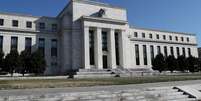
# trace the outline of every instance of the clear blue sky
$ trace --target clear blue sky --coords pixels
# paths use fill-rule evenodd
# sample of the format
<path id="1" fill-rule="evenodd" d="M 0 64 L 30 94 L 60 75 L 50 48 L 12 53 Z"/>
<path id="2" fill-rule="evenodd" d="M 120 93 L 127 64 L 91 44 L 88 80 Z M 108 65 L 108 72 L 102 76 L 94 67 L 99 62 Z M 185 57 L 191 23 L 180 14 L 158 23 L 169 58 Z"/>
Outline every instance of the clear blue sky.
<path id="1" fill-rule="evenodd" d="M 109 3 L 113 5 L 117 5 L 126 8 L 128 11 L 128 19 L 130 24 L 139 27 L 150 28 L 166 30 L 182 32 L 187 32 L 194 33 L 196 34 L 198 38 L 198 43 L 200 47 L 201 45 L 201 0 L 99 0 L 97 1 L 105 2 Z M 0 12 L 9 12 L 22 13 L 34 15 L 39 16 L 56 16 L 64 7 L 68 2 L 70 0 L 1 0 L 0 3 Z"/>

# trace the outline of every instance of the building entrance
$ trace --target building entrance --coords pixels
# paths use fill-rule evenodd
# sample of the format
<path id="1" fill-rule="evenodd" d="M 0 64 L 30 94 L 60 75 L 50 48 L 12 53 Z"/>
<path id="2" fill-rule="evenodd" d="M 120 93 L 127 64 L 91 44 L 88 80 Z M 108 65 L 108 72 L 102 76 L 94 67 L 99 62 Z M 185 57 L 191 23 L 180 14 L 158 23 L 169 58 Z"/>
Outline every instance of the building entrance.
<path id="1" fill-rule="evenodd" d="M 103 69 L 108 69 L 107 56 L 108 55 L 103 55 Z"/>

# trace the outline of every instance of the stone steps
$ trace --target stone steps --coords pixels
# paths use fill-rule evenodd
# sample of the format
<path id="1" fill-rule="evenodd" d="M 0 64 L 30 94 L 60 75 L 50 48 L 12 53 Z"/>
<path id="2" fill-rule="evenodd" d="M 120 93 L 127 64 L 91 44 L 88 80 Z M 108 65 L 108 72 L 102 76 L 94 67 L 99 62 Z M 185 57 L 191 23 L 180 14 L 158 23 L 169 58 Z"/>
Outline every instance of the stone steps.
<path id="1" fill-rule="evenodd" d="M 170 88 L 153 88 L 149 89 L 140 89 L 142 90 L 137 89 L 120 91 L 112 91 L 114 92 L 107 91 L 103 91 L 85 92 L 67 93 L 46 94 L 42 95 L 38 95 L 22 96 L 14 96 L 4 97 L 0 97 L 0 101 L 196 101 L 196 99 L 194 98 L 187 98 L 189 97 L 188 95 L 184 95 L 182 92 L 178 92 L 178 90 Z"/>

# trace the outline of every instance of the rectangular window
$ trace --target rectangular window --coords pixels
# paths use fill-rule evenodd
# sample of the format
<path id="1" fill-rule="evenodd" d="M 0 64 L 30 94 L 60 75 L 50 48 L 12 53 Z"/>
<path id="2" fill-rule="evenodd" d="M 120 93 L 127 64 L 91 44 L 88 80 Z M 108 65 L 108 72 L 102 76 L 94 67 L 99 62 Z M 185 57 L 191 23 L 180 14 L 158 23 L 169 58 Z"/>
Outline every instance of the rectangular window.
<path id="1" fill-rule="evenodd" d="M 180 56 L 180 52 L 179 47 L 176 48 L 177 52 L 177 56 Z"/>
<path id="2" fill-rule="evenodd" d="M 0 51 L 3 51 L 3 36 L 0 36 Z"/>
<path id="3" fill-rule="evenodd" d="M 159 35 L 157 33 L 156 38 L 159 39 Z"/>
<path id="4" fill-rule="evenodd" d="M 106 31 L 102 31 L 102 49 L 103 51 L 107 51 L 108 50 L 107 43 L 107 32 Z"/>
<path id="5" fill-rule="evenodd" d="M 144 61 L 144 65 L 147 65 L 147 50 L 146 45 L 143 45 L 143 53 Z"/>
<path id="6" fill-rule="evenodd" d="M 170 47 L 171 55 L 174 56 L 174 51 L 173 47 Z"/>
<path id="7" fill-rule="evenodd" d="M 153 37 L 151 33 L 149 35 L 150 40 L 151 39 L 153 38 Z"/>
<path id="8" fill-rule="evenodd" d="M 164 54 L 166 58 L 168 56 L 167 47 L 168 46 L 164 46 Z"/>
<path id="9" fill-rule="evenodd" d="M 176 35 L 175 40 L 178 41 L 178 37 Z"/>
<path id="10" fill-rule="evenodd" d="M 120 65 L 119 54 L 119 38 L 118 33 L 115 33 L 115 42 L 116 56 L 116 65 Z"/>
<path id="11" fill-rule="evenodd" d="M 28 28 L 32 28 L 32 22 L 31 21 L 27 21 L 26 24 L 27 29 Z"/>
<path id="12" fill-rule="evenodd" d="M 58 27 L 57 24 L 52 24 L 52 31 L 55 32 L 56 32 Z"/>
<path id="13" fill-rule="evenodd" d="M 18 27 L 18 20 L 12 20 L 12 26 L 14 27 Z"/>
<path id="14" fill-rule="evenodd" d="M 151 60 L 152 62 L 154 58 L 154 46 L 152 44 L 150 47 Z"/>
<path id="15" fill-rule="evenodd" d="M 184 41 L 184 37 L 181 37 L 181 41 L 183 42 Z"/>
<path id="16" fill-rule="evenodd" d="M 11 50 L 17 50 L 18 46 L 18 37 L 11 37 Z"/>
<path id="17" fill-rule="evenodd" d="M 4 19 L 0 19 L 0 26 L 3 26 L 4 24 Z"/>
<path id="18" fill-rule="evenodd" d="M 189 42 L 189 38 L 185 39 L 188 41 L 186 42 Z"/>
<path id="19" fill-rule="evenodd" d="M 45 23 L 40 22 L 39 24 L 39 28 L 40 30 L 44 30 L 45 28 Z"/>
<path id="20" fill-rule="evenodd" d="M 32 38 L 26 37 L 25 40 L 25 50 L 31 53 L 32 43 Z"/>
<path id="21" fill-rule="evenodd" d="M 169 36 L 169 40 L 172 40 L 172 36 Z"/>
<path id="22" fill-rule="evenodd" d="M 183 56 L 186 57 L 186 53 L 184 52 L 186 52 L 184 47 L 182 48 L 183 54 Z"/>
<path id="23" fill-rule="evenodd" d="M 166 40 L 166 35 L 163 35 L 163 39 Z"/>
<path id="24" fill-rule="evenodd" d="M 134 32 L 134 37 L 138 37 L 138 33 L 136 32 Z"/>
<path id="25" fill-rule="evenodd" d="M 45 39 L 43 38 L 39 38 L 39 44 L 38 48 L 42 55 L 43 56 L 45 56 Z"/>
<path id="26" fill-rule="evenodd" d="M 189 58 L 191 55 L 191 50 L 192 49 L 188 48 L 188 52 Z"/>
<path id="27" fill-rule="evenodd" d="M 161 53 L 161 49 L 160 46 L 157 46 L 157 53 L 160 54 Z"/>
<path id="28" fill-rule="evenodd" d="M 145 38 L 145 33 L 142 33 L 142 38 Z"/>
<path id="29" fill-rule="evenodd" d="M 89 41 L 90 55 L 90 65 L 95 65 L 95 62 L 94 53 L 95 55 L 94 50 L 94 31 L 93 30 L 89 30 Z"/>
<path id="30" fill-rule="evenodd" d="M 59 55 L 57 54 L 58 44 L 57 39 L 52 39 L 51 42 L 52 43 L 51 48 L 51 57 L 57 57 Z"/>
<path id="31" fill-rule="evenodd" d="M 140 65 L 140 61 L 139 50 L 139 45 L 135 45 L 135 49 L 136 59 L 136 65 Z"/>

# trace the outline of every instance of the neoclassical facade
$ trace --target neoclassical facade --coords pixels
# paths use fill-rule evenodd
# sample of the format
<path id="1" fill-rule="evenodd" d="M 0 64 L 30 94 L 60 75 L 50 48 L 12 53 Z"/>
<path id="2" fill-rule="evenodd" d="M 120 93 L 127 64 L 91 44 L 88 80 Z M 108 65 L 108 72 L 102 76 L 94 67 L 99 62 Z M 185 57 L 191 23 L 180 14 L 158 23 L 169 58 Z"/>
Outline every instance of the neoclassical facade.
<path id="1" fill-rule="evenodd" d="M 152 66 L 151 60 L 159 53 L 161 53 L 165 56 L 172 55 L 176 57 L 180 55 L 184 55 L 187 57 L 191 55 L 197 57 L 198 57 L 196 35 L 189 33 L 184 33 L 149 29 L 133 27 L 128 23 L 126 9 L 102 3 L 86 0 L 71 0 L 63 10 L 55 17 L 41 17 L 29 15 L 8 13 L 0 13 L 0 49 L 4 51 L 5 54 L 9 53 L 11 49 L 16 49 L 20 52 L 26 49 L 33 51 L 38 49 L 42 50 L 47 63 L 47 67 L 46 74 L 60 74 L 72 69 L 109 69 L 124 68 L 128 69 L 143 68 L 151 68 Z"/>

